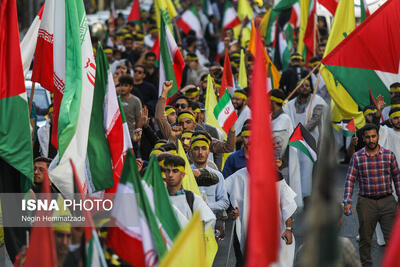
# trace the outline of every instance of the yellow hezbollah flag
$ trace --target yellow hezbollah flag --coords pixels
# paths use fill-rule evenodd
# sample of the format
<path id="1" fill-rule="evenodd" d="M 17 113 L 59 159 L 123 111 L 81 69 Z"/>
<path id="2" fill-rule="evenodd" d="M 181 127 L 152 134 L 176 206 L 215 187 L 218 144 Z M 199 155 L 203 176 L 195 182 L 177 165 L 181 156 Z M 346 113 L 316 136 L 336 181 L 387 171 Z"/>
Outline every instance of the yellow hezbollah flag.
<path id="1" fill-rule="evenodd" d="M 264 54 L 266 63 L 266 67 L 268 71 L 268 75 L 269 79 L 271 79 L 273 84 L 273 88 L 279 88 L 279 83 L 281 78 L 281 74 L 271 60 L 264 48 Z M 255 57 L 255 53 L 256 49 L 255 50 L 256 38 L 256 29 L 254 23 L 254 21 L 252 21 L 252 28 L 250 41 L 249 46 L 249 50 L 251 54 Z"/>
<path id="2" fill-rule="evenodd" d="M 248 1 L 249 0 L 239 0 L 238 3 L 238 9 L 237 13 L 240 20 L 241 22 L 246 16 L 248 19 L 252 19 L 253 17 L 253 10 L 251 6 Z"/>
<path id="3" fill-rule="evenodd" d="M 201 194 L 194 176 L 189 162 L 187 158 L 181 142 L 178 139 L 178 155 L 185 160 L 185 176 L 182 181 L 182 186 L 187 190 L 189 190 L 201 197 Z M 205 231 L 206 254 L 206 266 L 212 266 L 215 256 L 218 250 L 218 245 L 215 239 L 214 231 L 213 231 L 212 227 L 208 227 Z"/>
<path id="4" fill-rule="evenodd" d="M 347 91 L 340 83 L 336 82 L 330 71 L 322 64 L 321 70 L 321 74 L 324 80 L 329 93 L 332 99 L 331 108 L 331 121 L 340 121 L 343 119 L 350 119 L 354 118 L 354 121 L 357 128 L 360 128 L 366 123 L 362 112 L 358 111 L 358 106 L 351 96 L 349 95 Z M 332 28 L 326 47 L 324 57 L 328 54 L 348 35 L 355 29 L 354 1 L 340 1 L 337 8 Z"/>
<path id="5" fill-rule="evenodd" d="M 241 48 L 240 57 L 239 74 L 238 78 L 238 82 L 240 89 L 243 89 L 247 87 L 248 85 L 246 69 L 245 60 L 244 50 L 242 49 Z"/>
<path id="6" fill-rule="evenodd" d="M 170 250 L 161 261 L 159 267 L 179 266 L 203 267 L 207 266 L 206 261 L 205 244 L 204 239 L 203 226 L 200 218 L 200 214 L 197 210 L 192 218 L 186 227 L 178 234 L 172 247 Z"/>
<path id="7" fill-rule="evenodd" d="M 155 7 L 156 17 L 157 27 L 160 28 L 160 20 L 161 16 L 160 11 L 161 9 L 162 14 L 164 17 L 165 21 L 169 27 L 171 31 L 172 32 L 173 32 L 172 25 L 172 18 L 176 17 L 177 16 L 177 12 L 174 5 L 171 1 L 172 0 L 155 0 L 154 3 Z"/>
<path id="8" fill-rule="evenodd" d="M 267 33 L 268 26 L 271 12 L 271 11 L 270 7 L 266 12 L 262 19 L 260 23 L 259 29 L 260 33 L 261 34 L 264 39 Z"/>
<path id="9" fill-rule="evenodd" d="M 304 49 L 304 38 L 307 26 L 308 20 L 309 11 L 309 7 L 310 1 L 308 0 L 303 0 L 301 1 L 300 2 L 300 21 L 299 34 L 297 52 L 301 55 L 303 55 Z"/>
<path id="10" fill-rule="evenodd" d="M 209 76 L 208 74 L 207 81 L 207 85 L 205 101 L 206 118 L 206 123 L 224 132 L 214 115 L 214 109 L 218 102 L 217 101 L 217 97 L 216 97 L 213 85 L 213 79 L 210 74 Z"/>

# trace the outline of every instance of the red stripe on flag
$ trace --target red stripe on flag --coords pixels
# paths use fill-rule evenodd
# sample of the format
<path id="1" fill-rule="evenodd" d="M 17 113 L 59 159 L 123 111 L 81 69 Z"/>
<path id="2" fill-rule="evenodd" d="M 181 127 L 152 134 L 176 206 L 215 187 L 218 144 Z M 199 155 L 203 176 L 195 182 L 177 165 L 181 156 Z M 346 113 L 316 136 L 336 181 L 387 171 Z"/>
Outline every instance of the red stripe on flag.
<path id="1" fill-rule="evenodd" d="M 188 34 L 189 32 L 192 28 L 181 18 L 179 18 L 176 22 L 176 23 L 182 30 L 185 34 Z"/>
<path id="2" fill-rule="evenodd" d="M 43 87 L 50 91 L 53 91 L 54 85 L 54 75 L 53 64 L 54 66 L 53 57 L 53 44 L 50 39 L 52 39 L 52 35 L 49 35 L 44 32 L 43 31 L 43 35 L 38 37 L 37 44 L 34 56 L 34 61 L 31 80 L 34 82 L 38 82 Z"/>
<path id="3" fill-rule="evenodd" d="M 139 2 L 138 0 L 134 0 L 132 6 L 130 13 L 127 20 L 130 21 L 140 21 L 140 11 Z"/>
<path id="4" fill-rule="evenodd" d="M 226 134 L 228 134 L 230 129 L 234 124 L 236 121 L 238 117 L 236 113 L 237 112 L 233 112 L 226 120 L 223 126 L 222 127 L 222 128 Z"/>
<path id="5" fill-rule="evenodd" d="M 224 67 L 223 74 L 222 78 L 220 91 L 219 98 L 221 98 L 224 94 L 226 89 L 230 86 L 230 87 L 234 87 L 233 82 L 233 77 L 232 72 L 229 55 L 227 48 L 225 51 Z"/>

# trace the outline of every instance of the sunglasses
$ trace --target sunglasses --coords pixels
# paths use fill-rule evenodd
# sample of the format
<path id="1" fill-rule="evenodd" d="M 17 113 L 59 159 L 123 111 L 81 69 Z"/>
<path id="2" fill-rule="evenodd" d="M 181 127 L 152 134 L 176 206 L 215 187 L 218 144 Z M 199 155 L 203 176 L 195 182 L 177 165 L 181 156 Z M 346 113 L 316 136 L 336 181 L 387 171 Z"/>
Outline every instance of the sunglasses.
<path id="1" fill-rule="evenodd" d="M 134 72 L 139 74 L 143 74 L 144 72 L 140 70 L 134 70 Z"/>
<path id="2" fill-rule="evenodd" d="M 187 107 L 187 105 L 185 104 L 177 104 L 176 103 L 175 108 L 178 109 L 181 107 L 183 109 Z"/>

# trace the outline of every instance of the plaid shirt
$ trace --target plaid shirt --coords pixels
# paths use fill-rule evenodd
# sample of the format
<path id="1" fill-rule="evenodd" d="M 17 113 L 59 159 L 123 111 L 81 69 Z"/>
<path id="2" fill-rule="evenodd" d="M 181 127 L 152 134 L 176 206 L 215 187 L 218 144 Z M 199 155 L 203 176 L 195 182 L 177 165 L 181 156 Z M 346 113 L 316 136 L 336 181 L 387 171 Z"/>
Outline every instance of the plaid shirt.
<path id="1" fill-rule="evenodd" d="M 398 167 L 395 155 L 393 152 L 382 147 L 379 150 L 375 155 L 369 155 L 364 148 L 354 153 L 351 159 L 346 177 L 344 195 L 344 204 L 352 204 L 352 194 L 355 181 L 358 180 L 360 189 L 359 195 L 369 197 L 377 197 L 392 194 L 392 181 L 394 182 L 396 193 L 400 197 L 400 171 Z"/>

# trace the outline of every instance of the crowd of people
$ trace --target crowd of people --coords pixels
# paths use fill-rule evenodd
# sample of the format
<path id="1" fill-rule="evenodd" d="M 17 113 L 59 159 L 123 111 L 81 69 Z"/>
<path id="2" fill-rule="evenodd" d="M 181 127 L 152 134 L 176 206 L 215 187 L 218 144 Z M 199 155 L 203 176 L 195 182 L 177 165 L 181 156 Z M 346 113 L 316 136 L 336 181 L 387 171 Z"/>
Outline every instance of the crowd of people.
<path id="1" fill-rule="evenodd" d="M 107 38 L 100 40 L 93 34 L 92 41 L 94 54 L 98 41 L 102 42 L 112 73 L 117 93 L 120 97 L 127 122 L 139 171 L 143 174 L 151 157 L 157 157 L 172 205 L 184 216 L 185 221 L 189 221 L 195 211 L 199 211 L 205 227 L 212 226 L 218 241 L 227 236 L 225 226 L 226 220 L 236 220 L 233 243 L 237 266 L 243 266 L 249 203 L 247 164 L 251 147 L 251 118 L 252 64 L 254 59 L 247 45 L 242 42 L 242 35 L 235 36 L 233 29 L 220 30 L 224 5 L 224 1 L 211 1 L 214 14 L 206 17 L 199 2 L 196 7 L 202 19 L 203 36 L 199 38 L 193 30 L 185 34 L 176 27 L 179 38 L 178 47 L 185 60 L 185 66 L 181 75 L 181 90 L 169 99 L 168 94 L 172 87 L 172 81 L 159 81 L 158 56 L 152 49 L 159 35 L 153 7 L 149 12 L 142 12 L 141 25 L 126 20 L 122 14 L 107 21 Z M 322 79 L 317 78 L 319 69 L 313 70 L 321 61 L 328 36 L 327 23 L 319 23 L 319 41 L 315 55 L 306 66 L 302 56 L 292 49 L 288 68 L 282 71 L 279 88 L 274 88 L 268 93 L 271 109 L 272 134 L 275 142 L 276 167 L 279 179 L 276 183 L 279 197 L 281 235 L 279 266 L 292 266 L 295 261 L 295 242 L 293 234 L 293 216 L 296 210 L 308 208 L 308 200 L 311 194 L 314 162 L 303 152 L 288 144 L 295 127 L 301 123 L 319 145 L 324 116 L 329 111 L 331 98 Z M 353 247 L 351 255 L 341 256 L 345 266 L 371 266 L 371 239 L 376 228 L 379 243 L 388 242 L 397 209 L 397 197 L 400 193 L 399 149 L 400 127 L 400 83 L 394 83 L 390 88 L 392 105 L 387 107 L 382 97 L 378 97 L 375 105 L 367 106 L 364 110 L 366 125 L 351 138 L 344 137 L 340 132 L 336 132 L 338 147 L 343 146 L 346 161 L 350 161 L 345 187 L 344 200 L 344 214 L 349 216 L 352 212 L 352 189 L 358 180 L 360 189 L 357 204 L 357 214 L 359 219 L 360 261 Z M 224 53 L 218 50 L 222 44 L 229 54 L 235 85 L 230 98 L 239 118 L 227 133 L 207 123 L 205 97 L 209 78 L 217 100 L 219 96 L 224 68 Z M 40 193 L 44 173 L 57 152 L 51 141 L 53 108 L 49 108 L 47 122 L 33 134 L 34 164 L 34 192 Z M 80 259 L 74 254 L 81 244 L 82 229 L 67 227 L 55 228 L 55 239 L 59 266 L 78 266 Z M 181 142 L 200 190 L 202 198 L 182 187 L 182 181 L 185 176 L 185 161 L 178 153 L 178 142 Z M 128 266 L 126 262 L 109 249 L 105 253 L 109 266 Z M 238 85 L 239 65 L 244 63 L 249 87 L 242 88 Z M 257 28 L 264 14 L 260 12 L 254 21 Z M 189 1 L 180 1 L 182 10 L 189 8 Z M 245 53 L 245 61 L 240 63 L 240 51 Z M 57 192 L 56 186 L 52 185 L 51 192 Z M 271 47 L 266 45 L 267 52 L 271 52 Z"/>

